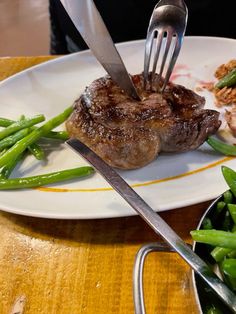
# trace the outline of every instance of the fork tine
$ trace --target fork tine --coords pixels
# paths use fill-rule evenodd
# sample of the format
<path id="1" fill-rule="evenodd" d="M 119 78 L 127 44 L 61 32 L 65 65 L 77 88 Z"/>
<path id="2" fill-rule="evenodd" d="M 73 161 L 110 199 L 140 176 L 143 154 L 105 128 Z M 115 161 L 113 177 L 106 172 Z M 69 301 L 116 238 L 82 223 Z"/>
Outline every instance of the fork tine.
<path id="1" fill-rule="evenodd" d="M 174 48 L 171 57 L 168 69 L 167 70 L 164 81 L 162 86 L 161 91 L 165 91 L 164 90 L 168 82 L 173 69 L 177 59 L 181 46 L 181 39 L 176 35 L 175 47 Z"/>
<path id="2" fill-rule="evenodd" d="M 163 57 L 161 66 L 159 74 L 161 78 L 164 68 L 167 58 L 169 51 L 173 36 L 173 32 L 172 29 L 168 29 L 167 32 L 166 42 L 165 49 Z"/>
<path id="3" fill-rule="evenodd" d="M 152 48 L 153 48 L 153 44 L 155 32 L 155 30 L 151 32 L 153 33 L 148 33 L 145 46 L 145 50 L 144 65 L 144 87 L 146 90 L 146 85 L 148 80 L 148 76 L 150 64 Z"/>
<path id="4" fill-rule="evenodd" d="M 162 93 L 167 84 L 175 64 L 182 44 L 182 40 L 185 32 L 188 14 L 188 11 L 184 0 L 159 0 L 153 11 L 149 24 L 145 49 L 144 79 L 144 87 L 146 90 L 149 85 L 152 91 L 154 83 L 155 81 L 155 90 L 156 90 Z M 154 40 L 155 42 L 155 52 L 152 51 Z M 159 75 L 155 76 L 157 67 L 159 70 Z M 149 76 L 151 62 L 151 72 Z M 175 35 L 175 41 L 172 39 Z M 146 84 L 150 81 L 150 85 Z M 166 38 L 164 38 L 166 33 Z"/>
<path id="5" fill-rule="evenodd" d="M 154 78 L 156 70 L 157 64 L 159 57 L 162 44 L 164 33 L 163 31 L 158 31 L 157 35 L 156 46 L 155 54 L 153 62 L 152 74 L 151 79 L 151 88 L 152 86 L 152 85 Z"/>

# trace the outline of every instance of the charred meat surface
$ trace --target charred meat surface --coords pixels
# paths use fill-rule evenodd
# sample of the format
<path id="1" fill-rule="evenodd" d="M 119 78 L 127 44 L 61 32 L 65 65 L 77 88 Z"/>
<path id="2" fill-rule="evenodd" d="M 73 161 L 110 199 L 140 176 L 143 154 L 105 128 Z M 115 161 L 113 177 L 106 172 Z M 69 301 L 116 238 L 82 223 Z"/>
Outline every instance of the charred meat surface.
<path id="1" fill-rule="evenodd" d="M 71 137 L 78 138 L 87 145 L 109 164 L 114 167 L 125 169 L 133 169 L 141 167 L 149 163 L 156 158 L 159 152 L 180 152 L 197 149 L 208 137 L 216 132 L 221 123 L 219 120 L 219 113 L 213 110 L 203 109 L 206 100 L 192 91 L 182 86 L 171 83 L 168 84 L 163 94 L 161 94 L 153 87 L 147 86 L 147 90 L 144 90 L 144 84 L 142 74 L 131 76 L 142 100 L 138 102 L 128 96 L 107 76 L 97 79 L 86 89 L 79 99 L 75 101 L 74 110 L 66 124 L 67 129 Z M 157 80 L 158 76 L 154 78 Z"/>

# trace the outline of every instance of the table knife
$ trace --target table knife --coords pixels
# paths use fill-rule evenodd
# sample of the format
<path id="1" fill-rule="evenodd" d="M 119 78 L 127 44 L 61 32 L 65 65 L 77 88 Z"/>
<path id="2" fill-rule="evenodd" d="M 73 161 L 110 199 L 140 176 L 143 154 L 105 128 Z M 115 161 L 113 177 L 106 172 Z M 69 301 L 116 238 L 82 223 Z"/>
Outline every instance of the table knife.
<path id="1" fill-rule="evenodd" d="M 123 90 L 130 96 L 136 100 L 140 100 L 134 85 L 117 50 L 107 29 L 100 14 L 92 0 L 60 0 L 71 20 L 94 55 L 114 81 Z"/>

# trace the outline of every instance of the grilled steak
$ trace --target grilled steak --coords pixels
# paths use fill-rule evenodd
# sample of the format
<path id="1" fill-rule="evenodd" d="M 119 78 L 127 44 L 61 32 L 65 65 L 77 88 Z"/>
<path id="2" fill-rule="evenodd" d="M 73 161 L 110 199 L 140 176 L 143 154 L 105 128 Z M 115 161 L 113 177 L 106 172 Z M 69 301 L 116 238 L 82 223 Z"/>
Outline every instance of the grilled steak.
<path id="1" fill-rule="evenodd" d="M 155 87 L 147 86 L 147 90 L 144 90 L 143 76 L 140 74 L 131 77 L 143 101 L 138 102 L 128 96 L 113 82 L 109 76 L 106 76 L 96 80 L 86 89 L 79 99 L 75 101 L 74 110 L 66 125 L 68 131 L 71 137 L 75 137 L 79 139 L 87 145 L 112 166 L 124 169 L 132 169 L 141 167 L 147 164 L 157 157 L 159 152 L 181 152 L 195 149 L 201 145 L 209 135 L 214 134 L 220 126 L 219 113 L 213 110 L 203 109 L 205 102 L 204 98 L 189 90 L 182 86 L 171 83 L 168 84 L 163 94 L 160 94 Z M 155 81 L 159 78 L 156 74 Z"/>

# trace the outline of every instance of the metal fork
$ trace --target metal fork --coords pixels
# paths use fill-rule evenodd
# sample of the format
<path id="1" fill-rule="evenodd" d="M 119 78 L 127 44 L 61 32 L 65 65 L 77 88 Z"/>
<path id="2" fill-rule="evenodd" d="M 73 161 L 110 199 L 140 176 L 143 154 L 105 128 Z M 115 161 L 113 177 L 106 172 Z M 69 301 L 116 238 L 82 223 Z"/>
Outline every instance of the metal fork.
<path id="1" fill-rule="evenodd" d="M 152 90 L 156 70 L 159 57 L 161 52 L 163 52 L 163 56 L 159 73 L 159 78 L 155 80 L 155 84 L 160 85 L 160 79 L 164 72 L 165 64 L 168 58 L 169 65 L 166 68 L 164 80 L 161 87 L 159 86 L 160 91 L 163 92 L 169 80 L 181 48 L 187 24 L 188 12 L 186 4 L 183 0 L 160 0 L 154 9 L 149 24 L 145 46 L 144 69 L 144 88 L 147 89 L 147 82 L 150 81 L 150 87 Z M 149 71 L 151 60 L 153 58 L 153 63 L 151 75 L 149 75 Z M 153 50 L 154 43 L 156 40 L 156 46 Z"/>

